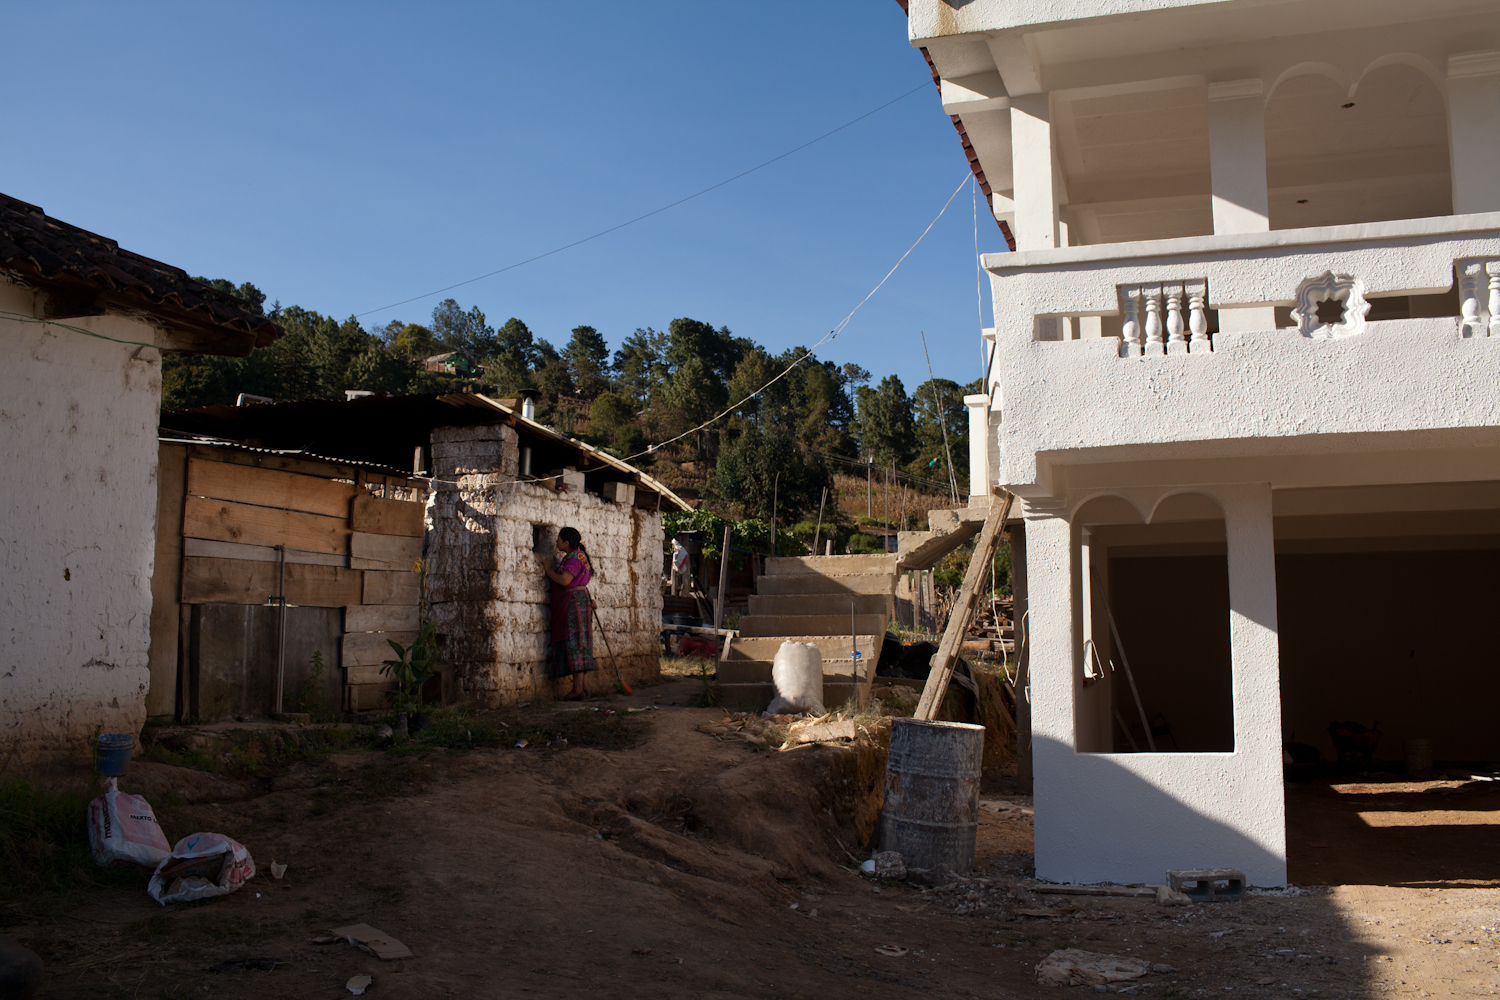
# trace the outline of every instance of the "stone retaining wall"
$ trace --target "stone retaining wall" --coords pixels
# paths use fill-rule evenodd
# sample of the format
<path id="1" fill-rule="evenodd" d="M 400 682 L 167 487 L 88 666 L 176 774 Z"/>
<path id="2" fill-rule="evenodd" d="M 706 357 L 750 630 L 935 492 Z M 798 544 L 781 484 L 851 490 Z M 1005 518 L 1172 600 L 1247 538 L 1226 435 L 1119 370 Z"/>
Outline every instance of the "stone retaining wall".
<path id="1" fill-rule="evenodd" d="M 432 464 L 436 481 L 428 509 L 428 612 L 442 638 L 442 658 L 452 667 L 460 698 L 493 707 L 560 692 L 568 682 L 548 680 L 546 673 L 550 604 L 549 582 L 540 569 L 539 552 L 551 553 L 560 527 L 577 527 L 596 569 L 590 588 L 603 628 L 595 628 L 595 657 L 600 669 L 589 681 L 597 690 L 611 687 L 617 665 L 631 684 L 658 678 L 662 600 L 659 579 L 663 534 L 659 514 L 585 493 L 568 494 L 517 481 L 518 441 L 515 429 L 504 425 L 436 429 L 432 434 Z"/>

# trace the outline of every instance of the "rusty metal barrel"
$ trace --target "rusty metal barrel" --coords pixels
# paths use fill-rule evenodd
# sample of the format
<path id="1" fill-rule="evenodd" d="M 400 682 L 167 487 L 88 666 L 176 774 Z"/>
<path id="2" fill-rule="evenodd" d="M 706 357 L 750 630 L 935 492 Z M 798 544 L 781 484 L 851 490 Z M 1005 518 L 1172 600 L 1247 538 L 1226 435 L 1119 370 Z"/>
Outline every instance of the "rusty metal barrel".
<path id="1" fill-rule="evenodd" d="M 879 849 L 901 853 L 908 869 L 947 869 L 964 874 L 972 870 L 976 842 L 984 731 L 980 725 L 898 718 L 892 719 L 885 784 L 885 798 L 879 822 Z"/>

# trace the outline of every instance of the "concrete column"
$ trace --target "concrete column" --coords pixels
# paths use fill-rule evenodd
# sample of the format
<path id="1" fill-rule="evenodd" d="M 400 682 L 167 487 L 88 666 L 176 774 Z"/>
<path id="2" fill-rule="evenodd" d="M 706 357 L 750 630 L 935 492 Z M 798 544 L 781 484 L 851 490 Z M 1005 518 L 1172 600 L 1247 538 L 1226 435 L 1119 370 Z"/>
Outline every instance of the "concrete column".
<path id="1" fill-rule="evenodd" d="M 1013 193 L 1015 208 L 1015 235 L 1018 251 L 1051 249 L 1059 245 L 1057 192 L 1054 181 L 1054 151 L 1051 116 L 1048 95 L 1044 93 L 1011 98 L 1011 116 L 1013 175 Z"/>
<path id="2" fill-rule="evenodd" d="M 1279 656 L 1272 495 L 1269 483 L 1220 487 L 1215 490 L 1225 512 L 1230 608 L 1230 624 L 1237 795 L 1232 807 L 1239 834 L 1263 850 L 1266 868 L 1281 863 L 1279 872 L 1258 871 L 1260 881 L 1279 884 L 1285 880 L 1285 814 L 1282 784 L 1281 709 L 1279 686 Z"/>
<path id="3" fill-rule="evenodd" d="M 1074 756 L 1074 684 L 1073 656 L 1074 581 L 1070 523 L 1061 517 L 1028 517 L 1025 526 L 1026 550 L 1027 672 L 1030 694 L 1031 758 L 1035 812 L 1035 847 L 1038 872 L 1051 866 L 1067 870 L 1076 850 L 1076 839 L 1068 832 L 1074 817 L 1068 801 L 1076 792 L 1069 786 Z"/>
<path id="4" fill-rule="evenodd" d="M 991 434 L 989 423 L 990 407 L 988 394 L 965 395 L 963 401 L 968 409 L 969 421 L 969 456 L 970 504 L 977 507 L 976 498 L 983 498 L 982 503 L 987 504 L 992 484 L 992 473 L 989 458 L 989 441 Z"/>
<path id="5" fill-rule="evenodd" d="M 1449 116 L 1453 211 L 1457 215 L 1500 211 L 1500 100 L 1500 51 L 1455 54 L 1448 59 Z"/>
<path id="6" fill-rule="evenodd" d="M 1213 220 L 1215 234 L 1262 232 L 1269 231 L 1268 185 L 1266 167 L 1263 84 L 1259 78 L 1212 83 L 1208 84 L 1208 106 Z M 1274 306 L 1219 309 L 1220 332 L 1240 332 L 1275 329 Z M 1211 305 L 1213 289 L 1208 289 Z"/>
<path id="7" fill-rule="evenodd" d="M 1211 164 L 1212 205 L 1215 234 L 1269 231 L 1268 196 L 1265 147 L 1263 83 L 1258 78 L 1208 84 L 1209 143 Z"/>

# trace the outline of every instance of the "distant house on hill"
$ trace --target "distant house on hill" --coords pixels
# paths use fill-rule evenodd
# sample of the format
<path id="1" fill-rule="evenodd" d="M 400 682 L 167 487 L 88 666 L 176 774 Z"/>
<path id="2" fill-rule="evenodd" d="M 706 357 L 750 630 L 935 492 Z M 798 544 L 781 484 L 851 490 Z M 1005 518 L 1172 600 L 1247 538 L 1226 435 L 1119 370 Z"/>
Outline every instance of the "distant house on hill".
<path id="1" fill-rule="evenodd" d="M 463 352 L 455 351 L 432 356 L 424 360 L 424 366 L 428 371 L 445 374 L 476 376 L 482 372 L 483 368 L 469 356 Z"/>
<path id="2" fill-rule="evenodd" d="M 281 336 L 278 328 L 255 308 L 166 264 L 121 249 L 116 242 L 52 218 L 35 206 L 0 194 L 0 451 L 7 473 L 0 494 L 0 624 L 5 636 L 0 657 L 0 733 L 9 753 L 1 767 L 83 753 L 94 730 L 138 732 L 153 699 L 148 664 L 158 490 L 157 433 L 163 351 L 241 357 Z"/>

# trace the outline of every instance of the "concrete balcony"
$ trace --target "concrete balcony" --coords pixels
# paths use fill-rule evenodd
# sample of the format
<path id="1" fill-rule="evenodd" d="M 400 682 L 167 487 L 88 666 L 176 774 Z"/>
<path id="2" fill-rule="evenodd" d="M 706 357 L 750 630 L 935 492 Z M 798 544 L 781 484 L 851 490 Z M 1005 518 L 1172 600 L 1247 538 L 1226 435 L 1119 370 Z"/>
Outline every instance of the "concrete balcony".
<path id="1" fill-rule="evenodd" d="M 989 482 L 1020 485 L 1038 482 L 1050 455 L 1108 461 L 1145 455 L 1194 457 L 1293 447 L 1288 441 L 1326 435 L 1500 429 L 1500 213 L 1022 252 L 984 257 L 997 307 Z"/>

